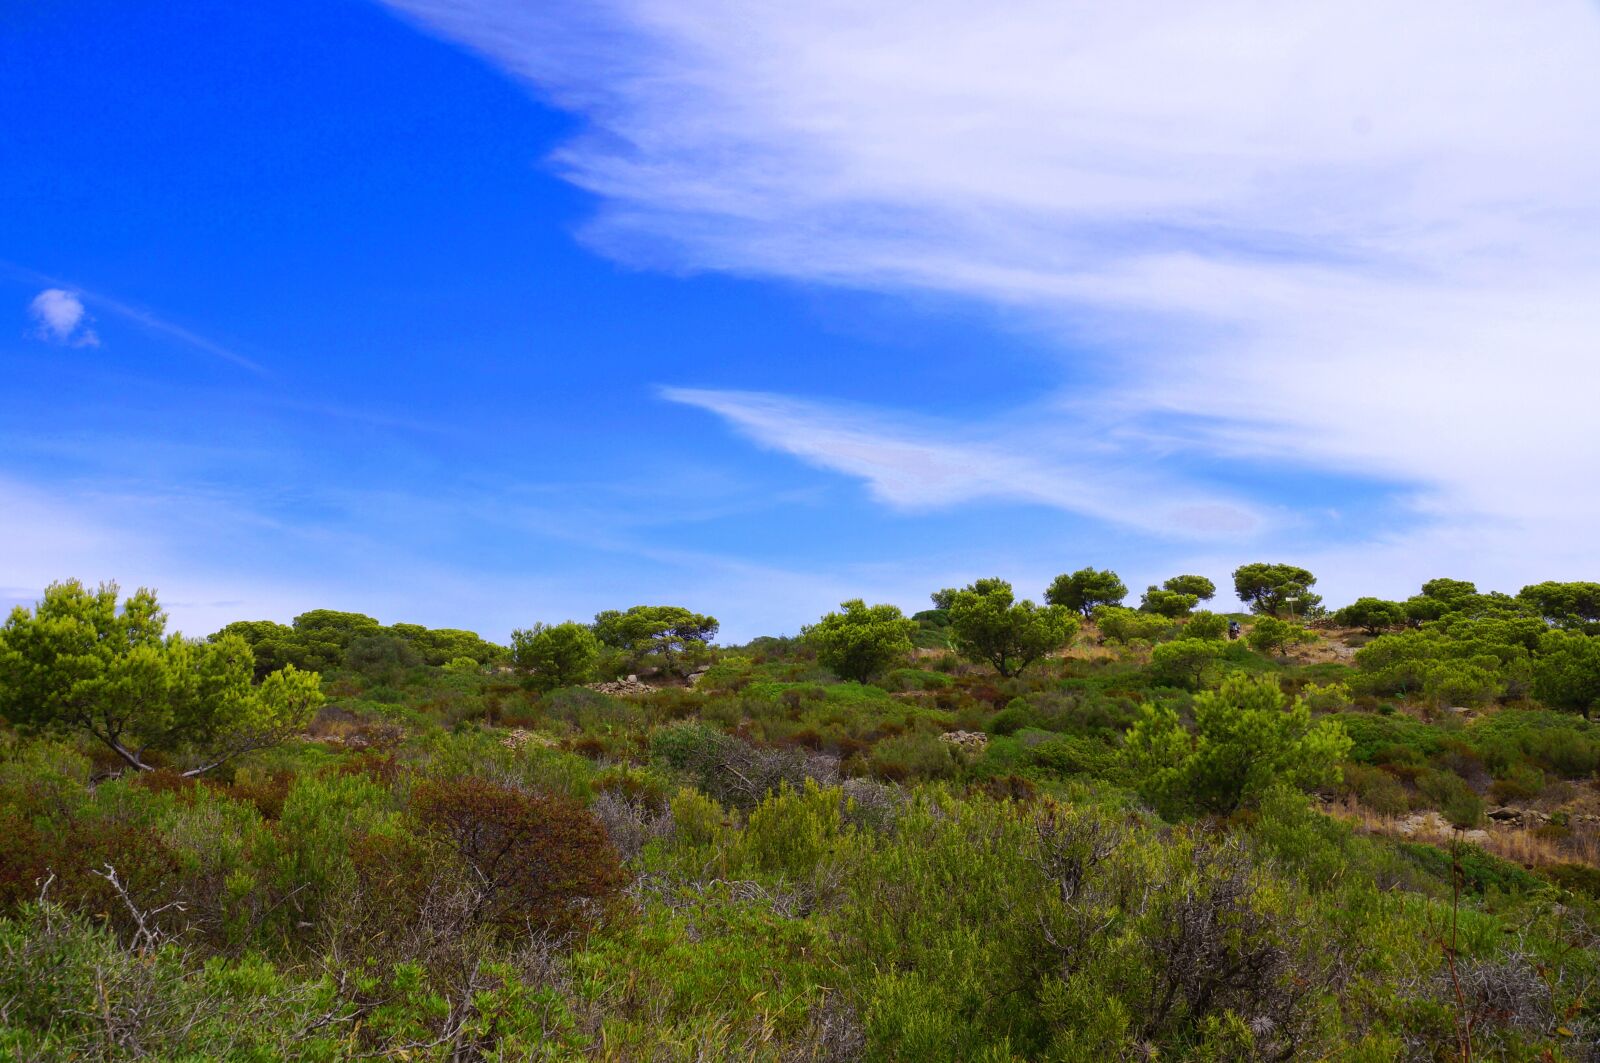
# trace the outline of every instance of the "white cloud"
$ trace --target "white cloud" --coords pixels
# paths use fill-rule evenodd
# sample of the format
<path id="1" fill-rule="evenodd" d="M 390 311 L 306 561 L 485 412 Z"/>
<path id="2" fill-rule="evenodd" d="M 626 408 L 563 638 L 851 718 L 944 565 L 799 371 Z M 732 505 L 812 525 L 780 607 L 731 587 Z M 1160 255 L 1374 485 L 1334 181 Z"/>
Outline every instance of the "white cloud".
<path id="1" fill-rule="evenodd" d="M 40 292 L 30 303 L 30 313 L 36 324 L 36 334 L 39 338 L 74 346 L 99 346 L 99 337 L 88 324 L 90 320 L 80 297 L 77 293 L 58 288 L 50 288 Z"/>
<path id="2" fill-rule="evenodd" d="M 512 0 L 391 0 L 391 5 L 484 53 L 590 124 L 556 159 L 571 179 L 602 198 L 588 237 L 607 252 L 640 262 L 896 290 L 933 290 L 1029 310 L 1109 358 L 1107 400 L 1153 426 L 1166 414 L 1195 415 L 1183 443 L 1220 459 L 1289 463 L 1413 484 L 1434 522 L 1434 543 L 1455 542 L 1465 554 L 1507 548 L 1510 526 L 1529 577 L 1545 563 L 1600 568 L 1600 494 L 1592 484 L 1600 450 L 1592 419 L 1600 331 L 1600 9 L 1582 0 L 1311 3 L 1035 0 L 985 6 L 949 0 L 785 4 L 727 0 L 636 0 L 528 5 Z M 765 443 L 867 479 L 884 500 L 976 497 L 996 489 L 959 455 L 892 437 L 864 450 L 854 428 L 828 423 L 823 443 L 773 428 L 788 415 L 768 398 L 721 402 L 720 412 Z M 1088 498 L 1078 474 L 1036 468 L 1028 454 L 989 452 L 1009 493 Z"/>
<path id="3" fill-rule="evenodd" d="M 1125 455 L 1102 451 L 1094 461 L 1058 453 L 1046 438 L 1024 440 L 1015 435 L 985 440 L 954 424 L 903 424 L 877 410 L 839 408 L 760 393 L 665 387 L 662 397 L 717 413 L 753 440 L 821 467 L 864 479 L 875 497 L 894 507 L 929 510 L 988 498 L 1041 504 L 1144 530 L 1182 538 L 1233 537 L 1260 529 L 1265 518 L 1252 507 L 1220 495 L 1206 495 L 1148 471 L 1130 470 Z"/>

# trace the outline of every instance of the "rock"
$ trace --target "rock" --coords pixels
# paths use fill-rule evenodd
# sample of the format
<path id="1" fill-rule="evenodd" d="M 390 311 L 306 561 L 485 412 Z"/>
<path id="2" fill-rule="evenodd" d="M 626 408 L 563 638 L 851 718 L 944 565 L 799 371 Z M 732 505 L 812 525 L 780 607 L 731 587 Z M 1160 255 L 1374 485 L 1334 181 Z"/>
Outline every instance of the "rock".
<path id="1" fill-rule="evenodd" d="M 607 682 L 587 684 L 588 688 L 604 694 L 622 696 L 652 693 L 653 688 L 639 680 L 636 675 L 630 675 L 623 679 Z"/>
<path id="2" fill-rule="evenodd" d="M 557 741 L 552 737 L 520 728 L 511 731 L 501 739 L 501 744 L 507 748 L 516 750 L 528 745 L 532 745 L 544 748 L 553 748 L 558 745 Z"/>
<path id="3" fill-rule="evenodd" d="M 974 755 L 982 753 L 989 742 L 988 736 L 981 732 L 955 731 L 942 734 L 940 740 L 967 754 Z"/>
<path id="4" fill-rule="evenodd" d="M 1486 814 L 1488 818 L 1496 822 L 1505 823 L 1516 823 L 1521 821 L 1523 814 L 1521 810 L 1509 807 L 1497 807 L 1489 810 Z"/>
<path id="5" fill-rule="evenodd" d="M 1480 829 L 1470 829 L 1462 832 L 1460 835 L 1461 840 L 1471 844 L 1482 845 L 1486 843 L 1490 840 L 1490 836 L 1487 831 Z"/>

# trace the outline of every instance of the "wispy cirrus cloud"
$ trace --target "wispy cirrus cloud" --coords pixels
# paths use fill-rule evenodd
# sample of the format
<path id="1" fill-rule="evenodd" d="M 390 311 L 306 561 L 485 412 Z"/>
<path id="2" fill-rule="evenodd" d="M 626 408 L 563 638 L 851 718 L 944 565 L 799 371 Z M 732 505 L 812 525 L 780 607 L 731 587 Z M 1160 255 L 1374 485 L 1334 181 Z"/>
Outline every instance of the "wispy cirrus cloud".
<path id="1" fill-rule="evenodd" d="M 1600 494 L 1587 487 L 1600 456 L 1589 410 L 1600 341 L 1600 152 L 1600 8 L 1578 0 L 1508 6 L 1489 0 L 1275 4 L 1254 0 L 1106 4 L 1036 0 L 980 7 L 954 1 L 790 5 L 712 0 L 623 0 L 529 6 L 509 0 L 390 0 L 390 6 L 479 51 L 589 123 L 554 162 L 601 203 L 586 238 L 628 261 L 889 290 L 930 290 L 1026 310 L 1105 361 L 1103 397 L 1146 419 L 1191 417 L 1185 447 L 1220 461 L 1319 469 L 1411 484 L 1446 541 L 1471 543 L 1474 528 L 1516 528 L 1531 576 L 1541 560 L 1600 567 L 1593 535 Z M 810 415 L 822 436 L 779 432 L 772 399 L 701 399 L 761 442 L 866 479 L 891 504 L 918 492 L 958 499 L 1060 479 L 1077 506 L 1095 493 L 996 440 L 982 462 L 1002 472 L 978 476 L 964 457 L 892 437 L 866 449 L 858 431 Z"/>
<path id="2" fill-rule="evenodd" d="M 954 425 L 912 421 L 877 410 L 843 407 L 761 393 L 670 387 L 660 390 L 664 399 L 714 412 L 757 443 L 792 455 L 816 466 L 862 479 L 876 498 L 898 508 L 917 510 L 944 508 L 980 500 L 1004 500 L 1038 504 L 1174 538 L 1233 537 L 1262 530 L 1267 517 L 1254 506 L 1216 493 L 1203 493 L 1130 461 L 1127 454 L 1104 450 L 1092 456 L 1065 452 L 1039 435 L 1020 432 L 988 437 Z"/>

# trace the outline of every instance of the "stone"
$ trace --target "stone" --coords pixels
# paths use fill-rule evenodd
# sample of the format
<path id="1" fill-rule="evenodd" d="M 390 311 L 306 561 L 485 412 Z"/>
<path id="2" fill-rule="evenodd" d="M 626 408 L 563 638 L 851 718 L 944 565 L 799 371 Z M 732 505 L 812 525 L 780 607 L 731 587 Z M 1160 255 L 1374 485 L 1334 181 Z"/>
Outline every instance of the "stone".
<path id="1" fill-rule="evenodd" d="M 983 752 L 989 741 L 988 736 L 981 732 L 955 731 L 945 733 L 940 736 L 941 740 L 964 753 L 975 755 Z"/>

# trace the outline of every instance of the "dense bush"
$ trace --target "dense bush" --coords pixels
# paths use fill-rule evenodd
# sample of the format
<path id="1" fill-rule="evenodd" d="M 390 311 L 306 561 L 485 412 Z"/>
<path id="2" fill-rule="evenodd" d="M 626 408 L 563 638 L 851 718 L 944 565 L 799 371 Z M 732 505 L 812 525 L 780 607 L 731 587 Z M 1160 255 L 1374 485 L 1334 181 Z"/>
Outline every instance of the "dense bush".
<path id="1" fill-rule="evenodd" d="M 1405 606 L 1411 630 L 1373 637 L 1352 668 L 1336 645 L 1315 664 L 1272 659 L 1226 636 L 1226 618 L 1197 613 L 1183 621 L 1106 606 L 1102 618 L 1151 625 L 1128 652 L 1071 654 L 1021 667 L 1044 610 L 1021 609 L 997 580 L 942 594 L 915 632 L 953 640 L 952 614 L 1001 649 L 1001 662 L 937 650 L 872 682 L 836 682 L 812 640 L 760 639 L 730 652 L 709 645 L 705 618 L 669 608 L 600 615 L 609 642 L 596 674 L 641 667 L 650 689 L 616 697 L 570 684 L 536 692 L 472 645 L 475 636 L 314 609 L 291 625 L 244 624 L 208 644 L 260 646 L 248 688 L 279 651 L 327 660 L 326 705 L 293 740 L 241 752 L 202 777 L 184 777 L 195 743 L 150 750 L 142 772 L 88 733 L 0 729 L 0 1058 L 347 1059 L 841 1059 L 1457 1059 L 1465 1031 L 1474 1059 L 1583 1059 L 1600 1043 L 1600 891 L 1590 815 L 1600 733 L 1575 700 L 1540 704 L 1540 668 L 1585 679 L 1586 621 L 1555 627 L 1528 602 L 1443 579 Z M 1482 833 L 1482 847 L 1451 845 L 1402 817 L 1429 810 Z M 1181 576 L 1160 590 L 1199 596 L 1210 581 Z"/>
<path id="2" fill-rule="evenodd" d="M 561 795 L 529 793 L 476 778 L 421 783 L 412 797 L 411 810 L 423 828 L 442 838 L 470 871 L 476 915 L 509 936 L 535 929 L 567 934 L 593 926 L 627 880 L 614 850 L 597 821 L 581 807 Z"/>

